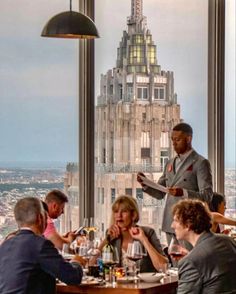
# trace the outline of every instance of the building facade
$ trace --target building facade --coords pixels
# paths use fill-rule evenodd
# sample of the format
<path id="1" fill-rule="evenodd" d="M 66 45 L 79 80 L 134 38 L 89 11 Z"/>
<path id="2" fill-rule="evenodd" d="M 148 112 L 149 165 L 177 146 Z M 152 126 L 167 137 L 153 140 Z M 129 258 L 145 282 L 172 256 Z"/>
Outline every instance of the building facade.
<path id="1" fill-rule="evenodd" d="M 173 126 L 180 122 L 180 107 L 177 103 L 177 96 L 174 91 L 174 76 L 173 72 L 162 70 L 157 58 L 157 49 L 147 25 L 147 20 L 143 13 L 143 0 L 131 0 L 131 15 L 127 20 L 127 30 L 123 31 L 123 35 L 117 51 L 116 67 L 101 75 L 100 94 L 97 98 L 95 135 L 96 149 L 96 212 L 102 228 L 107 228 L 109 224 L 110 213 L 104 215 L 104 211 L 109 211 L 113 201 L 118 195 L 127 194 L 137 198 L 141 211 L 141 222 L 152 226 L 158 230 L 161 224 L 162 212 L 162 202 L 156 200 L 142 192 L 141 187 L 136 179 L 138 170 L 144 172 L 151 178 L 157 180 L 167 160 L 173 153 L 170 137 L 170 133 Z"/>
<path id="2" fill-rule="evenodd" d="M 97 98 L 95 124 L 95 164 L 96 168 L 95 185 L 95 217 L 103 233 L 109 225 L 111 206 L 115 198 L 119 195 L 126 194 L 137 198 L 140 207 L 142 224 L 153 226 L 158 231 L 161 225 L 162 211 L 162 201 L 158 201 L 144 193 L 136 179 L 138 171 L 141 171 L 154 180 L 158 180 L 164 166 L 169 157 L 173 155 L 173 150 L 170 139 L 171 131 L 174 125 L 180 122 L 180 107 L 177 103 L 177 96 L 174 90 L 174 72 L 162 70 L 157 58 L 157 48 L 154 42 L 150 31 L 147 26 L 147 20 L 143 13 L 143 0 L 131 0 L 131 16 L 127 18 L 127 29 L 123 33 L 117 52 L 116 67 L 108 70 L 106 74 L 101 74 L 100 85 L 100 93 Z"/>

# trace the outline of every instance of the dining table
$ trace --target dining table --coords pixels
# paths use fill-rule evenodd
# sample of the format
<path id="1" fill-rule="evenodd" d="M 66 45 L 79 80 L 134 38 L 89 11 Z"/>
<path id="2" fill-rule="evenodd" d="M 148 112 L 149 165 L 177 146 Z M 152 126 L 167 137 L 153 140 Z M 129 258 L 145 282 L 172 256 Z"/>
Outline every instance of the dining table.
<path id="1" fill-rule="evenodd" d="M 153 283 L 140 281 L 137 283 L 106 283 L 98 285 L 89 285 L 84 284 L 80 285 L 67 285 L 63 283 L 57 283 L 57 294 L 70 294 L 74 293 L 79 294 L 106 294 L 110 293 L 115 294 L 160 294 L 158 293 L 167 294 L 173 294 L 177 293 L 178 279 L 177 275 L 173 276 L 166 276 L 159 282 Z"/>

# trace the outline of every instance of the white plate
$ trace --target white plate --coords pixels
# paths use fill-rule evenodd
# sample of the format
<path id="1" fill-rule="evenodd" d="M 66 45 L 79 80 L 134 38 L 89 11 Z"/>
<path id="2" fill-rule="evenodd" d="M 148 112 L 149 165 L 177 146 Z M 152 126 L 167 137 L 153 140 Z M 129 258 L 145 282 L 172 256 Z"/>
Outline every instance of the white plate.
<path id="1" fill-rule="evenodd" d="M 143 272 L 138 275 L 141 280 L 145 282 L 155 283 L 160 281 L 165 275 L 162 273 L 157 273 Z"/>

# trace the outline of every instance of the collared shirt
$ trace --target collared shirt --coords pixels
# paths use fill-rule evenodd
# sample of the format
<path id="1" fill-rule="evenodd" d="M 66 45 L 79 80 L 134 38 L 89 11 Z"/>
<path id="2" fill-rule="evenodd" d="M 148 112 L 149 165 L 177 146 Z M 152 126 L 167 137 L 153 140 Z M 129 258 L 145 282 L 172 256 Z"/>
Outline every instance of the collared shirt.
<path id="1" fill-rule="evenodd" d="M 190 155 L 193 151 L 193 149 L 190 149 L 189 151 L 183 154 L 178 154 L 175 159 L 174 163 L 174 167 L 175 173 L 178 171 L 181 166 Z M 188 198 L 188 191 L 185 189 L 183 189 L 183 198 Z"/>
<path id="2" fill-rule="evenodd" d="M 21 227 L 20 230 L 28 230 L 33 231 L 30 227 Z"/>
<path id="3" fill-rule="evenodd" d="M 190 149 L 189 151 L 183 154 L 178 154 L 175 159 L 174 164 L 175 173 L 177 172 L 180 167 L 190 155 L 193 151 L 193 149 Z"/>
<path id="4" fill-rule="evenodd" d="M 48 215 L 47 220 L 47 226 L 45 230 L 43 236 L 44 234 L 45 238 L 49 238 L 48 237 L 56 232 L 56 229 L 53 221 Z"/>

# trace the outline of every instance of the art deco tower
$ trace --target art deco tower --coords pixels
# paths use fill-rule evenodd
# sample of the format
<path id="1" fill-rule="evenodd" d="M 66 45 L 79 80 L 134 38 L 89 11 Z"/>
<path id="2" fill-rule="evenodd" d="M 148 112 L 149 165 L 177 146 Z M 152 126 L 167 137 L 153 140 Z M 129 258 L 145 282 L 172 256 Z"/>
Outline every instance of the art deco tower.
<path id="1" fill-rule="evenodd" d="M 143 0 L 131 0 L 131 15 L 127 20 L 127 30 L 123 31 L 123 35 L 117 51 L 116 67 L 101 75 L 100 86 L 100 94 L 97 98 L 95 136 L 96 134 L 96 181 L 95 185 L 96 195 L 96 214 L 103 227 L 108 228 L 109 216 L 104 217 L 104 211 L 110 211 L 110 207 L 116 196 L 123 194 L 128 194 L 137 198 L 142 210 L 142 223 L 153 225 L 157 230 L 160 226 L 161 212 L 160 204 L 149 196 L 144 194 L 136 180 L 136 172 L 141 171 L 148 173 L 151 178 L 158 179 L 166 160 L 172 155 L 173 151 L 170 141 L 170 132 L 173 126 L 180 122 L 180 107 L 177 103 L 177 96 L 174 91 L 174 73 L 169 71 L 163 71 L 158 63 L 156 48 L 150 31 L 147 27 L 147 20 L 143 13 Z"/>

